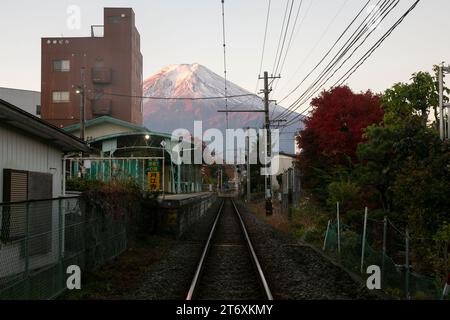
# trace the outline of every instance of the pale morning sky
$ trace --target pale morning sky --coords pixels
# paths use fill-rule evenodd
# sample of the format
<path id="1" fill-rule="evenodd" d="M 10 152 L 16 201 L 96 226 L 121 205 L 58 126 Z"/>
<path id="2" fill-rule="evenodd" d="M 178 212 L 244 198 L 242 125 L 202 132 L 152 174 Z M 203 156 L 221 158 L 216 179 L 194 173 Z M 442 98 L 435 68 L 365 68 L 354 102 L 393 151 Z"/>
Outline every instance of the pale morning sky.
<path id="1" fill-rule="evenodd" d="M 26 0 L 1 2 L 2 18 L 0 22 L 0 87 L 7 87 L 40 90 L 40 38 L 50 36 L 89 36 L 91 24 L 101 24 L 103 20 L 103 7 L 132 7 L 136 14 L 137 27 L 141 35 L 141 48 L 144 58 L 144 79 L 168 64 L 189 63 L 199 62 L 219 74 L 223 75 L 221 0 L 148 0 L 130 1 L 108 0 L 48 0 L 44 1 Z M 411 14 L 347 83 L 356 91 L 371 89 L 378 92 L 400 81 L 407 81 L 413 72 L 432 69 L 432 65 L 444 61 L 450 62 L 450 0 L 422 0 Z M 365 0 L 303 0 L 297 27 L 280 81 L 272 98 L 280 99 L 295 86 L 320 58 L 361 8 Z M 230 80 L 250 91 L 254 91 L 258 74 L 268 0 L 225 0 L 227 43 L 228 75 Z M 272 70 L 283 16 L 287 0 L 272 0 L 266 51 L 263 69 Z M 371 43 L 379 38 L 414 1 L 410 0 L 401 0 L 398 6 L 374 34 Z M 77 5 L 81 10 L 81 29 L 72 30 L 67 27 L 67 8 L 71 5 Z M 300 1 L 295 0 L 293 20 Z M 284 105 L 293 100 L 288 99 Z"/>

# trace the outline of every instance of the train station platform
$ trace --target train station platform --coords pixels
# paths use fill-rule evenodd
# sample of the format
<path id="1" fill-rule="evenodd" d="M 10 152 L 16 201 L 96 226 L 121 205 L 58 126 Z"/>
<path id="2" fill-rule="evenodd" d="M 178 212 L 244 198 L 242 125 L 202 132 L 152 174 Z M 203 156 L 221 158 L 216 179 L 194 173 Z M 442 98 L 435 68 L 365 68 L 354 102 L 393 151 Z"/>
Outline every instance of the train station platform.
<path id="1" fill-rule="evenodd" d="M 201 217 L 205 215 L 208 210 L 217 199 L 217 195 L 212 192 L 200 192 L 198 193 L 175 194 L 161 195 L 158 198 L 160 216 L 160 227 L 167 232 L 171 233 L 178 237 L 180 237 L 187 229 L 198 221 Z"/>
<path id="2" fill-rule="evenodd" d="M 205 198 L 211 197 L 214 194 L 211 192 L 199 192 L 198 193 L 194 193 L 172 194 L 167 194 L 163 196 L 161 194 L 158 198 L 158 201 L 162 207 L 179 207 L 188 204 L 192 202 L 200 201 Z"/>

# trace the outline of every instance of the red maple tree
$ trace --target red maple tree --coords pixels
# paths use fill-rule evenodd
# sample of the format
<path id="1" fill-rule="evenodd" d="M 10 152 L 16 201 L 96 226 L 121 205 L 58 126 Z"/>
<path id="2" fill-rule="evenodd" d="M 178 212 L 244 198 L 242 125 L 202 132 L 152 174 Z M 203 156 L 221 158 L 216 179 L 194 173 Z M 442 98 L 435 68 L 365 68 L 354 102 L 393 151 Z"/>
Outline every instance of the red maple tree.
<path id="1" fill-rule="evenodd" d="M 303 151 L 303 158 L 311 158 L 308 162 L 313 162 L 318 159 L 313 159 L 323 153 L 329 158 L 333 159 L 335 163 L 341 162 L 344 155 L 349 156 L 355 162 L 357 145 L 363 141 L 363 130 L 371 124 L 380 122 L 383 117 L 383 111 L 380 105 L 379 96 L 372 93 L 370 90 L 364 93 L 355 93 L 347 86 L 333 88 L 328 91 L 323 91 L 320 96 L 312 100 L 311 104 L 313 108 L 311 115 L 305 122 L 305 129 L 301 134 L 298 140 L 299 146 Z"/>

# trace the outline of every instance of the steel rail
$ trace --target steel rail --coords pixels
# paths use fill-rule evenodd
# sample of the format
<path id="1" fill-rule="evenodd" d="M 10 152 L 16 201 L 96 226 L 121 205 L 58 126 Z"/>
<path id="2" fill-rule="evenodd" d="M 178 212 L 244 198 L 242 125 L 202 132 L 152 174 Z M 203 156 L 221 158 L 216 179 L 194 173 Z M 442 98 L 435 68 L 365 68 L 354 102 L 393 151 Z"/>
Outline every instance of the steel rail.
<path id="1" fill-rule="evenodd" d="M 197 289 L 204 266 L 211 244 L 218 222 L 223 211 L 224 204 L 226 200 L 224 200 L 221 204 L 208 237 L 206 244 L 204 248 L 189 290 L 185 300 L 193 300 L 194 295 Z M 246 229 L 245 225 L 240 213 L 235 204 L 235 202 L 231 199 L 235 212 L 238 218 L 239 218 L 241 230 L 244 234 L 248 250 L 249 250 L 254 266 L 258 274 L 258 278 L 262 287 L 264 291 L 265 297 L 269 300 L 273 300 L 273 297 L 269 287 L 263 271 L 258 258 L 254 249 L 248 233 Z"/>
<path id="2" fill-rule="evenodd" d="M 223 200 L 217 214 L 210 232 L 205 246 L 203 251 L 198 265 L 196 271 L 186 298 L 186 300 L 192 300 L 198 284 L 200 277 L 200 275 L 204 266 L 204 263 L 211 244 L 211 241 L 215 232 L 217 224 L 222 212 L 225 200 L 224 202 Z"/>
<path id="3" fill-rule="evenodd" d="M 246 239 L 247 244 L 253 260 L 255 267 L 256 268 L 258 273 L 259 279 L 264 290 L 265 295 L 268 300 L 273 300 L 273 297 L 269 287 L 263 271 L 259 262 L 249 236 L 242 218 L 240 213 L 235 204 L 234 200 L 231 200 L 236 213 L 240 221 L 241 227 Z"/>

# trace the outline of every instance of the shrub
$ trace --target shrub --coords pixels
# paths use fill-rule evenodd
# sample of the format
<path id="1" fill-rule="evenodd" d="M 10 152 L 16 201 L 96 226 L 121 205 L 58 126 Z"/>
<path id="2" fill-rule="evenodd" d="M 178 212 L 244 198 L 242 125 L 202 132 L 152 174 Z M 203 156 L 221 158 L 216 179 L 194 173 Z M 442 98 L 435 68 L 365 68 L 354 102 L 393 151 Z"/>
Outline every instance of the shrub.
<path id="1" fill-rule="evenodd" d="M 331 207 L 335 207 L 337 202 L 340 202 L 340 207 L 344 210 L 351 208 L 354 203 L 358 198 L 360 193 L 360 189 L 357 183 L 346 180 L 339 181 L 335 181 L 329 184 L 327 189 L 328 191 L 328 195 L 327 204 Z"/>
<path id="2" fill-rule="evenodd" d="M 106 184 L 102 181 L 98 180 L 89 180 L 81 178 L 71 178 L 73 179 L 68 179 L 66 182 L 66 190 L 73 191 L 77 191 L 82 192 L 94 189 L 97 189 L 104 186 Z"/>

